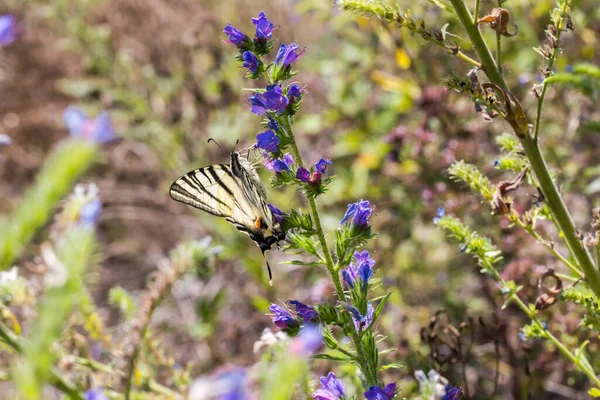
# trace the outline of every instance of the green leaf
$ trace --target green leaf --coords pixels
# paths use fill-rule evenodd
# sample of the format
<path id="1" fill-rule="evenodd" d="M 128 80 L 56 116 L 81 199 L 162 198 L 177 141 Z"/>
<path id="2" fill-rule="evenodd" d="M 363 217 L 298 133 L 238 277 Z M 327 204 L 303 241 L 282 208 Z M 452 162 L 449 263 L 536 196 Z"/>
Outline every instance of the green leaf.
<path id="1" fill-rule="evenodd" d="M 321 359 L 333 361 L 347 362 L 354 361 L 347 357 L 337 357 L 326 354 L 315 354 L 317 355 L 313 355 L 312 358 L 319 359 Z"/>
<path id="2" fill-rule="evenodd" d="M 446 11 L 454 15 L 456 14 L 456 13 L 453 7 L 449 4 L 442 0 L 428 0 L 429 2 Z"/>
<path id="3" fill-rule="evenodd" d="M 600 396 L 600 389 L 596 388 L 591 388 L 588 392 L 589 395 L 595 398 L 599 398 Z"/>
<path id="4" fill-rule="evenodd" d="M 381 367 L 377 370 L 382 371 L 389 369 L 400 369 L 405 368 L 405 366 L 400 364 L 394 363 L 390 364 L 389 364 L 381 366 Z"/>

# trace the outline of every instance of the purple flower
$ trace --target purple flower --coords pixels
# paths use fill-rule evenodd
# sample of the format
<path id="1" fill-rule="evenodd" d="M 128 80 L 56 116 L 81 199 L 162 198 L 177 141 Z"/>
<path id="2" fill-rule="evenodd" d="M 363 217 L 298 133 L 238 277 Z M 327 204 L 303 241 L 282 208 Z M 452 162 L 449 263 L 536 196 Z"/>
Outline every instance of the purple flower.
<path id="1" fill-rule="evenodd" d="M 304 52 L 304 50 L 297 54 L 299 47 L 295 42 L 289 45 L 285 45 L 285 43 L 282 43 L 275 59 L 275 64 L 279 65 L 283 65 L 284 67 L 288 67 L 300 57 Z"/>
<path id="2" fill-rule="evenodd" d="M 355 327 L 358 334 L 370 326 L 373 320 L 374 310 L 371 302 L 367 302 L 367 310 L 366 315 L 363 316 L 361 312 L 356 308 L 352 306 L 346 306 L 347 310 L 351 313 Z"/>
<path id="3" fill-rule="evenodd" d="M 325 158 L 322 158 L 314 165 L 316 170 L 323 174 L 326 172 L 327 165 L 331 165 L 332 163 L 331 161 Z"/>
<path id="4" fill-rule="evenodd" d="M 295 162 L 293 155 L 289 153 L 286 153 L 284 156 L 284 160 L 288 167 L 291 167 Z"/>
<path id="5" fill-rule="evenodd" d="M 98 221 L 100 217 L 102 210 L 102 203 L 100 199 L 96 198 L 87 203 L 80 208 L 79 213 L 79 221 L 86 226 L 91 226 L 95 225 Z"/>
<path id="6" fill-rule="evenodd" d="M 282 224 L 286 216 L 286 213 L 283 212 L 279 209 L 271 204 L 267 204 L 268 207 L 271 211 L 275 219 L 278 223 Z"/>
<path id="7" fill-rule="evenodd" d="M 315 320 L 318 316 L 318 315 L 314 308 L 307 305 L 297 300 L 292 300 L 288 302 L 296 307 L 296 312 L 305 322 Z"/>
<path id="8" fill-rule="evenodd" d="M 351 263 L 342 270 L 342 276 L 344 280 L 350 288 L 354 288 L 354 285 L 358 278 L 360 278 L 364 292 L 366 292 L 369 280 L 373 273 L 373 268 L 375 261 L 370 256 L 369 251 L 365 250 L 362 252 L 357 251 L 354 253 L 355 263 Z"/>
<path id="9" fill-rule="evenodd" d="M 256 38 L 267 39 L 271 38 L 272 32 L 276 29 L 274 25 L 266 16 L 265 12 L 261 11 L 258 16 L 258 18 L 252 18 L 252 22 L 256 27 Z"/>
<path id="10" fill-rule="evenodd" d="M 298 336 L 293 339 L 290 345 L 292 353 L 304 356 L 310 356 L 323 347 L 323 336 L 320 328 L 318 324 L 309 324 L 303 327 Z"/>
<path id="11" fill-rule="evenodd" d="M 116 137 L 108 112 L 100 112 L 93 120 L 87 117 L 84 111 L 76 107 L 70 106 L 63 112 L 63 119 L 72 137 L 83 138 L 99 144 L 110 142 Z"/>
<path id="12" fill-rule="evenodd" d="M 355 203 L 349 205 L 346 213 L 339 224 L 343 224 L 350 220 L 352 224 L 358 227 L 363 228 L 367 227 L 372 213 L 374 208 L 370 206 L 370 202 L 365 200 L 360 200 Z"/>
<path id="13" fill-rule="evenodd" d="M 297 98 L 299 98 L 302 94 L 302 89 L 299 85 L 295 84 L 288 86 L 287 95 L 289 100 L 292 102 Z"/>
<path id="14" fill-rule="evenodd" d="M 436 213 L 436 217 L 433 218 L 433 223 L 437 225 L 440 219 L 444 217 L 445 215 L 445 211 L 444 207 L 440 206 L 437 210 Z"/>
<path id="15" fill-rule="evenodd" d="M 274 324 L 280 329 L 285 330 L 285 329 L 298 327 L 299 323 L 287 310 L 280 306 L 276 304 L 272 304 L 269 308 L 272 314 L 272 319 Z"/>
<path id="16" fill-rule="evenodd" d="M 269 85 L 264 93 L 257 93 L 249 97 L 252 105 L 251 112 L 258 115 L 262 115 L 269 111 L 275 111 L 280 114 L 284 112 L 290 102 L 282 93 L 282 88 L 278 85 Z"/>
<path id="17" fill-rule="evenodd" d="M 268 109 L 273 110 L 280 114 L 284 112 L 289 102 L 286 96 L 283 95 L 281 87 L 278 85 L 268 85 L 267 90 L 263 95 Z"/>
<path id="18" fill-rule="evenodd" d="M 245 51 L 242 55 L 242 59 L 244 60 L 243 65 L 243 67 L 248 69 L 249 72 L 253 74 L 257 74 L 256 73 L 260 64 L 260 60 L 250 51 Z"/>
<path id="19" fill-rule="evenodd" d="M 216 389 L 217 398 L 220 400 L 243 400 L 247 399 L 245 392 L 244 384 L 246 377 L 246 371 L 241 368 L 237 368 L 217 374 L 214 379 L 212 387 Z"/>
<path id="20" fill-rule="evenodd" d="M 275 133 L 271 130 L 266 130 L 265 132 L 259 133 L 256 137 L 257 141 L 254 145 L 254 148 L 258 148 L 263 149 L 269 151 L 273 153 L 277 152 L 279 150 L 279 146 L 280 140 Z"/>
<path id="21" fill-rule="evenodd" d="M 230 38 L 225 42 L 234 44 L 238 48 L 250 39 L 242 32 L 235 28 L 230 23 L 224 28 L 223 32 Z"/>
<path id="22" fill-rule="evenodd" d="M 279 126 L 277 121 L 270 116 L 268 116 L 268 124 L 267 124 L 270 129 L 276 132 L 278 131 Z"/>
<path id="23" fill-rule="evenodd" d="M 459 400 L 462 398 L 463 394 L 462 389 L 459 387 L 452 387 L 448 385 L 447 387 L 446 385 L 446 393 L 442 398 L 441 400 Z"/>
<path id="24" fill-rule="evenodd" d="M 396 394 L 396 383 L 390 383 L 382 388 L 378 386 L 371 386 L 368 391 L 365 392 L 364 395 L 367 400 L 390 400 L 394 398 Z"/>
<path id="25" fill-rule="evenodd" d="M 344 398 L 346 395 L 346 391 L 345 384 L 340 380 L 336 376 L 332 371 L 325 377 L 320 377 L 320 384 L 321 388 L 315 391 L 312 395 L 312 397 L 318 400 L 338 400 Z"/>
<path id="26" fill-rule="evenodd" d="M 275 159 L 272 164 L 273 170 L 274 172 L 279 173 L 285 171 L 289 171 L 289 167 L 286 163 L 286 162 L 280 159 Z"/>
<path id="27" fill-rule="evenodd" d="M 305 168 L 306 167 L 300 166 L 302 167 L 299 167 L 296 174 L 296 178 L 303 182 L 308 182 L 310 178 L 310 171 Z"/>
<path id="28" fill-rule="evenodd" d="M 107 398 L 104 394 L 102 390 L 98 388 L 93 388 L 95 389 L 90 389 L 85 392 L 84 397 L 85 400 L 107 400 Z"/>
<path id="29" fill-rule="evenodd" d="M 0 15 L 0 46 L 5 46 L 15 41 L 17 37 L 18 31 L 18 27 L 15 16 L 8 15 Z"/>

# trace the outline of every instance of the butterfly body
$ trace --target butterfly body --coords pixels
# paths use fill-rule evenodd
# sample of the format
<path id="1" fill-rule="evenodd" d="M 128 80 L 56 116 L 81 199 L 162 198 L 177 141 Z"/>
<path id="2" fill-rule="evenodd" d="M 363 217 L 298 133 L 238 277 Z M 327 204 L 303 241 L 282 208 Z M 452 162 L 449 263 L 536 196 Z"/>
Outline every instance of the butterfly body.
<path id="1" fill-rule="evenodd" d="M 285 233 L 266 202 L 267 195 L 266 188 L 251 163 L 236 152 L 232 152 L 230 165 L 218 164 L 196 169 L 182 176 L 171 185 L 170 195 L 174 200 L 187 204 L 216 216 L 224 218 L 239 230 L 247 234 L 260 248 L 263 254 L 279 241 L 285 239 Z"/>

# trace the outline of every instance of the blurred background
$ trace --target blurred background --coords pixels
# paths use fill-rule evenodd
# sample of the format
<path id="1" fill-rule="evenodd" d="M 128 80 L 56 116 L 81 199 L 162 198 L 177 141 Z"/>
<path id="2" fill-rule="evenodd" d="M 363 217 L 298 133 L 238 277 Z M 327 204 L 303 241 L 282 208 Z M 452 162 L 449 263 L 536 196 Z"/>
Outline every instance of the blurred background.
<path id="1" fill-rule="evenodd" d="M 266 314 L 269 303 L 294 297 L 308 304 L 333 298 L 324 270 L 277 264 L 286 257 L 276 251 L 267 254 L 274 269 L 274 287 L 269 287 L 264 260 L 255 245 L 226 222 L 170 200 L 167 188 L 179 175 L 200 166 L 227 162 L 237 139 L 244 148 L 254 143 L 261 121 L 249 112 L 247 88 L 256 83 L 245 78 L 221 29 L 229 22 L 242 31 L 252 32 L 251 18 L 263 10 L 278 27 L 277 39 L 307 47 L 294 80 L 306 86 L 307 94 L 295 130 L 307 165 L 324 156 L 334 161 L 328 172 L 337 176 L 328 193 L 318 198 L 326 231 L 334 232 L 348 204 L 363 197 L 377 206 L 372 223 L 378 239 L 370 243 L 383 293 L 393 292 L 379 330 L 387 335 L 386 344 L 396 350 L 385 357 L 406 367 L 390 374 L 407 396 L 415 387 L 414 370 L 435 368 L 457 385 L 468 385 L 472 398 L 530 398 L 542 399 L 585 398 L 587 381 L 546 344 L 520 341 L 518 331 L 525 321 L 519 310 L 504 309 L 495 282 L 480 274 L 471 258 L 444 240 L 431 221 L 440 205 L 494 239 L 504 252 L 504 276 L 524 286 L 521 295 L 532 303 L 537 296 L 537 279 L 550 263 L 542 246 L 489 213 L 488 206 L 449 179 L 445 169 L 457 158 L 477 165 L 495 182 L 512 177 L 493 168 L 499 150 L 493 139 L 509 128 L 500 121 L 487 122 L 474 112 L 470 98 L 446 91 L 439 80 L 452 71 L 464 75 L 470 66 L 402 30 L 340 11 L 328 0 L 80 0 L 29 1 L 3 0 L 0 14 L 15 14 L 20 25 L 20 39 L 0 50 L 0 128 L 14 143 L 0 150 L 0 214 L 10 214 L 51 150 L 69 134 L 61 118 L 66 107 L 77 104 L 91 115 L 107 110 L 120 140 L 105 146 L 102 160 L 84 178 L 97 184 L 104 207 L 99 224 L 100 265 L 86 278 L 108 326 L 119 326 L 120 318 L 108 294 L 117 285 L 138 296 L 148 276 L 180 241 L 211 236 L 213 245 L 222 248 L 214 262 L 178 284 L 152 321 L 162 345 L 175 365 L 191 365 L 192 377 L 231 364 L 246 366 L 256 361 L 253 344 L 272 323 Z M 543 145 L 579 226 L 586 226 L 600 191 L 598 81 L 585 90 L 551 88 L 544 113 Z M 504 67 L 508 81 L 532 116 L 537 102 L 530 90 L 538 81 L 541 58 L 531 48 L 542 43 L 553 0 L 507 2 L 520 34 L 504 41 Z M 594 0 L 575 2 L 575 32 L 566 34 L 556 66 L 561 72 L 574 63 L 600 61 L 600 10 Z M 556 307 L 546 311 L 550 327 L 558 336 L 594 339 L 587 349 L 598 368 L 598 340 L 571 318 L 567 308 Z M 449 21 L 448 32 L 461 35 L 457 20 L 429 2 L 398 0 L 397 5 L 439 27 Z M 463 324 L 464 342 L 458 355 L 442 340 L 431 345 L 421 339 L 421 329 L 436 329 Z M 307 208 L 296 193 L 269 189 L 270 201 L 281 208 Z M 18 262 L 21 266 L 33 265 L 48 231 L 42 231 Z M 533 200 L 525 189 L 516 193 L 516 207 L 527 207 Z M 327 371 L 327 361 L 316 361 L 314 371 Z M 482 13 L 489 12 L 495 3 L 482 1 Z M 213 137 L 225 150 L 206 142 Z M 268 181 L 268 170 L 259 173 Z"/>

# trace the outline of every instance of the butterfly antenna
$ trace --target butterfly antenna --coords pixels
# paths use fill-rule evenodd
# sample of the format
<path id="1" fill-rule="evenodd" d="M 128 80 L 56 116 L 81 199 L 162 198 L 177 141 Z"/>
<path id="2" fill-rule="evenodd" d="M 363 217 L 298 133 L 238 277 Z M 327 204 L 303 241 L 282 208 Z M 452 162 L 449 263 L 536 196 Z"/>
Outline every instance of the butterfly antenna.
<path id="1" fill-rule="evenodd" d="M 237 139 L 233 149 L 232 152 L 235 152 L 235 149 L 239 143 L 239 141 L 241 140 Z"/>
<path id="2" fill-rule="evenodd" d="M 220 145 L 215 139 L 211 138 L 209 138 L 207 142 L 208 143 L 212 142 L 211 141 L 215 143 L 220 149 L 224 151 L 223 147 L 221 146 Z"/>

